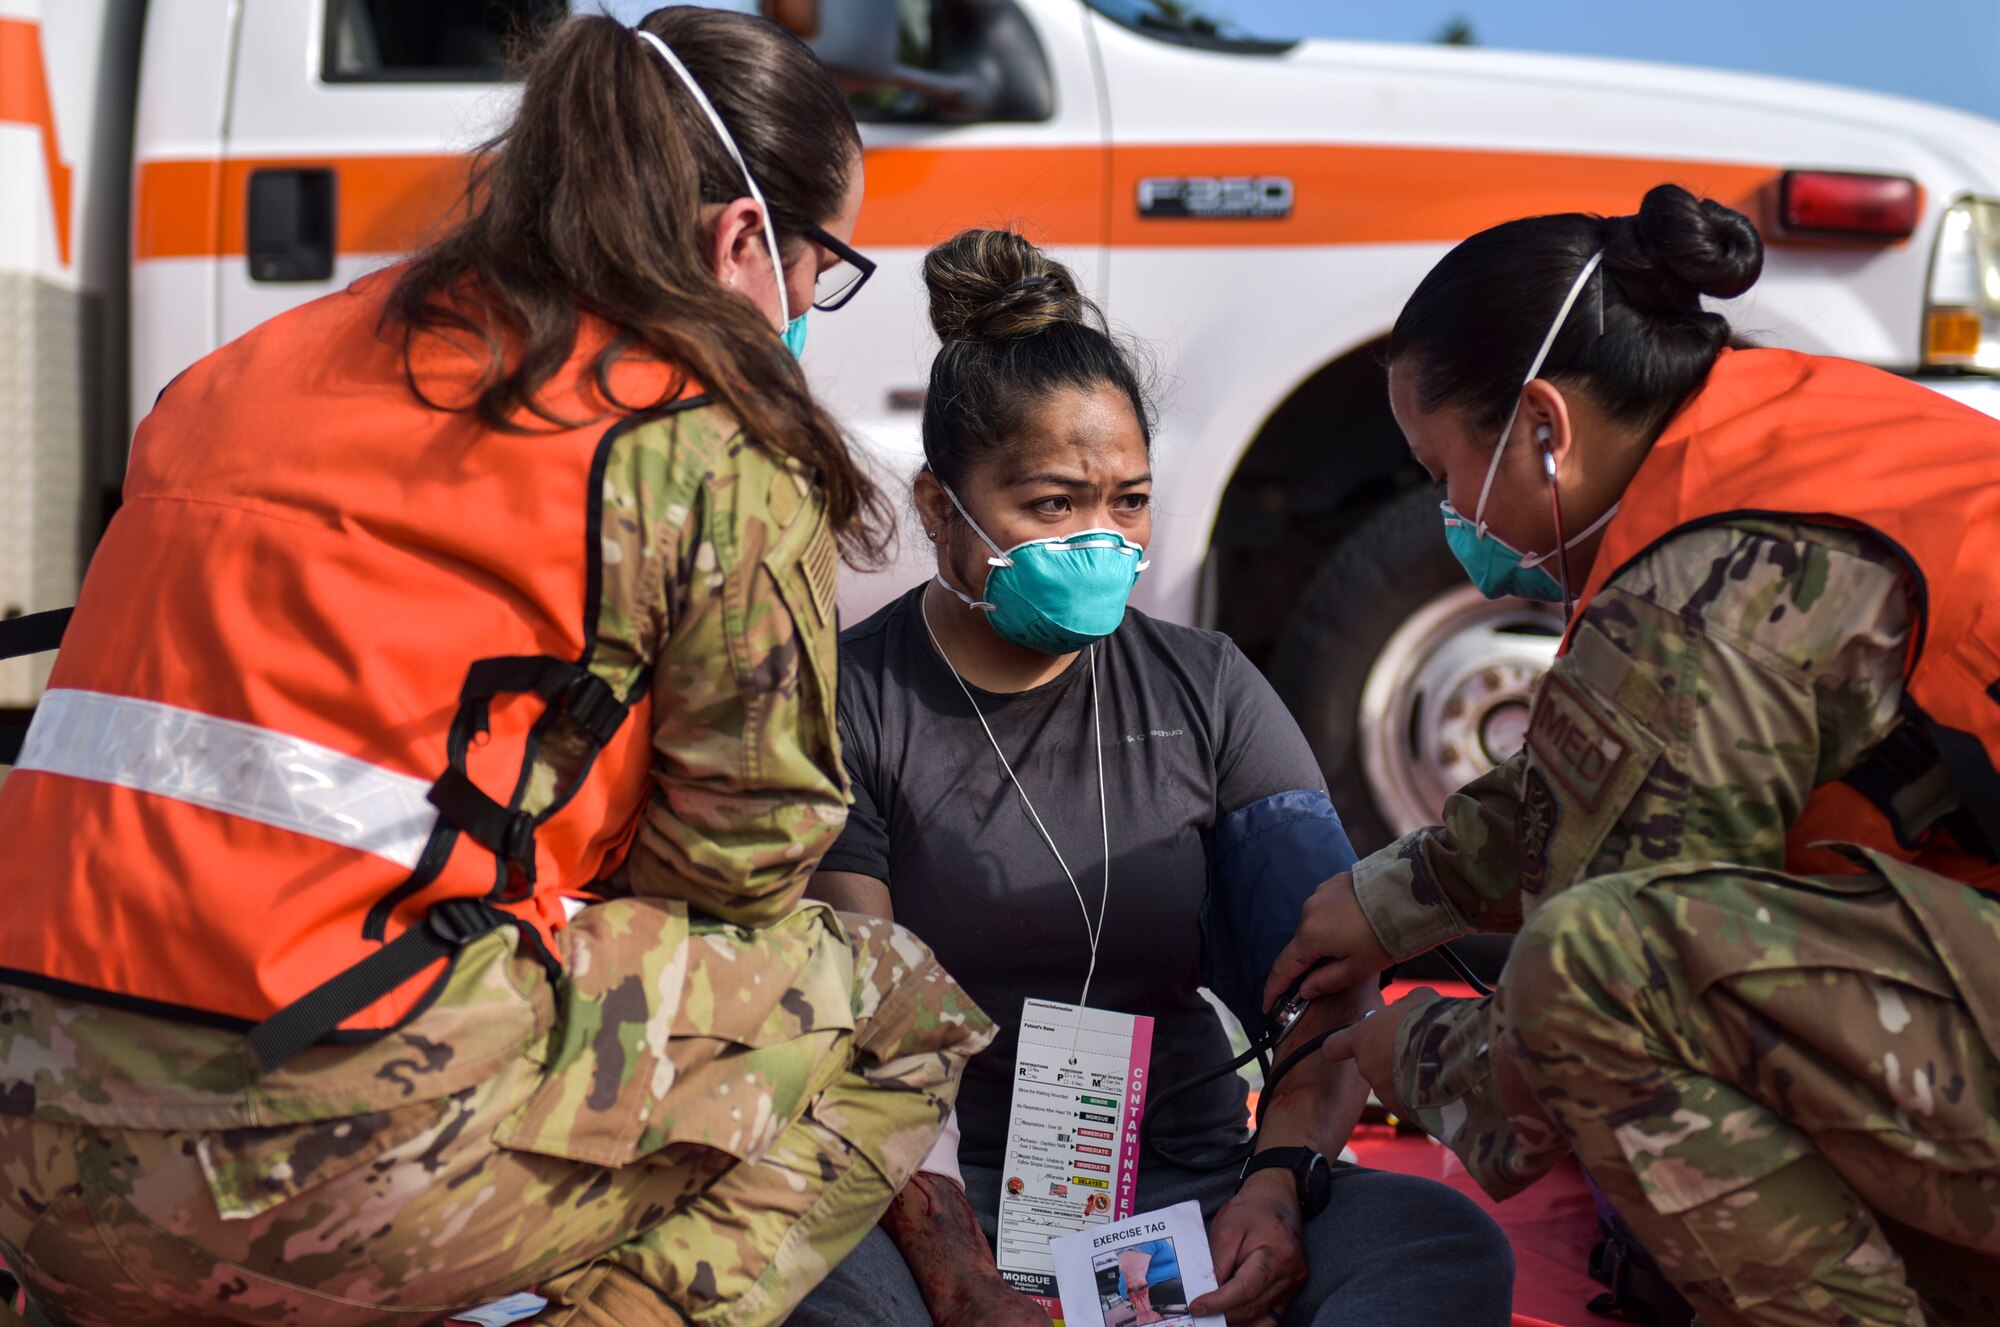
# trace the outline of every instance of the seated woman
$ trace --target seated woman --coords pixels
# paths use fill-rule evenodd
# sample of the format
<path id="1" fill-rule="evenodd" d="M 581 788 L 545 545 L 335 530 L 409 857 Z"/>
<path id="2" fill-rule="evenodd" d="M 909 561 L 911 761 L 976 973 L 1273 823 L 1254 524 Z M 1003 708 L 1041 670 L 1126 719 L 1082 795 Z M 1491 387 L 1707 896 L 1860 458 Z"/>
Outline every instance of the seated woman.
<path id="1" fill-rule="evenodd" d="M 841 637 L 839 724 L 855 802 L 844 834 L 822 863 L 811 890 L 840 908 L 893 918 L 917 933 L 1004 1031 L 970 1066 L 959 1099 L 961 1166 L 936 1153 L 876 1230 L 799 1310 L 793 1323 L 1037 1324 L 1047 1317 L 1000 1278 L 992 1254 L 1022 1002 L 1037 997 L 1153 1017 L 1152 1081 L 1157 1095 L 1230 1059 L 1227 1035 L 1198 988 L 1213 987 L 1251 1027 L 1262 1025 L 1257 989 L 1316 883 L 1353 861 L 1306 742 L 1263 678 L 1225 636 L 1161 623 L 1125 606 L 1150 536 L 1150 409 L 1132 363 L 1067 269 L 1009 231 L 967 231 L 926 259 L 933 323 L 943 343 L 931 371 L 915 500 L 936 554 L 937 574 Z M 1195 1198 L 1209 1218 L 1220 1289 L 1191 1306 L 1237 1322 L 1479 1325 L 1507 1322 L 1513 1261 L 1502 1234 L 1468 1199 L 1428 1181 L 1335 1163 L 1332 1186 L 1304 1183 L 1321 1154 L 1338 1154 L 1367 1094 L 1349 1069 L 1309 1055 L 1271 1096 L 1248 1178 L 1245 1083 L 1226 1072 L 1174 1098 L 1149 1119 L 1136 1194 L 1141 1212 Z M 1289 1039 L 1359 1017 L 1380 1002 L 1371 984 L 1310 1007 Z"/>

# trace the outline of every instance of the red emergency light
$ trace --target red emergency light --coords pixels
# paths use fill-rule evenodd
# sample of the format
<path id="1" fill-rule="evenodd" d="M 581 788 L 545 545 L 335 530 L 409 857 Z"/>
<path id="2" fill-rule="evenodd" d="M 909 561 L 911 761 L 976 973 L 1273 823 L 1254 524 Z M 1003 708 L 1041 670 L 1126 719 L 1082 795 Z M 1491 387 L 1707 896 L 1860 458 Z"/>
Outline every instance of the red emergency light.
<path id="1" fill-rule="evenodd" d="M 1908 176 L 1832 171 L 1790 170 L 1780 178 L 1779 217 L 1784 230 L 1793 233 L 1882 240 L 1906 239 L 1916 231 L 1922 194 L 1916 181 Z"/>

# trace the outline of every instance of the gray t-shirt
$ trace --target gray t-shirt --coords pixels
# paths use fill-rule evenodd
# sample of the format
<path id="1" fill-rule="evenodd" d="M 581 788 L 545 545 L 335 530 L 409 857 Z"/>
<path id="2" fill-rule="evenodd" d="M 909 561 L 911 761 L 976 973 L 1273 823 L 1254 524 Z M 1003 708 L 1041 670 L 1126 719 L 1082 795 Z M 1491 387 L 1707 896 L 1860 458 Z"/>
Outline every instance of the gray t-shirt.
<path id="1" fill-rule="evenodd" d="M 1075 891 L 1032 822 L 969 703 L 925 635 L 918 588 L 841 635 L 839 725 L 855 800 L 846 829 L 820 866 L 885 881 L 897 920 L 915 932 L 1002 1029 L 994 1044 L 970 1063 L 959 1100 L 963 1159 L 976 1165 L 1002 1162 L 1018 1022 L 1024 998 L 1077 1001 L 1090 958 L 1086 922 Z M 1226 636 L 1159 622 L 1133 609 L 1097 654 L 1104 778 L 1112 866 L 1090 1005 L 1155 1018 L 1151 1082 L 1160 1091 L 1231 1056 L 1219 1018 L 1199 995 L 1203 943 L 1198 914 L 1210 884 L 1205 836 L 1223 816 L 1277 793 L 1325 786 L 1306 741 L 1270 686 Z M 1056 680 L 1018 695 L 972 692 L 1096 918 L 1104 883 L 1097 756 L 1092 737 L 1092 689 L 1087 651 Z M 1182 1153 L 1216 1150 L 1245 1136 L 1245 1083 L 1231 1074 L 1173 1101 L 1155 1122 L 1157 1140 Z"/>

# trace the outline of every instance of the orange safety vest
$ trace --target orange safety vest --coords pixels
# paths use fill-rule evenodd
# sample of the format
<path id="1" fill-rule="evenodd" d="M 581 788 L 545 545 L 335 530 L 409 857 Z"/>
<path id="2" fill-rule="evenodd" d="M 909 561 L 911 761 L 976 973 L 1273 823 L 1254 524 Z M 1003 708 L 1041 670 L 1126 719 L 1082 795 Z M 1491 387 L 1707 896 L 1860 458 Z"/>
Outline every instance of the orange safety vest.
<path id="1" fill-rule="evenodd" d="M 542 399 L 570 428 L 528 420 L 518 434 L 418 401 L 406 382 L 400 339 L 378 331 L 393 272 L 283 314 L 193 365 L 170 386 L 135 436 L 122 505 L 95 556 L 16 770 L 0 787 L 0 981 L 252 1032 L 252 1047 L 269 1067 L 318 1040 L 361 1040 L 406 1022 L 443 986 L 447 958 L 468 939 L 514 921 L 547 960 L 569 896 L 615 870 L 636 831 L 650 774 L 650 708 L 645 675 L 618 694 L 597 672 L 603 471 L 616 436 L 637 417 L 598 398 L 586 362 L 607 334 L 592 329 Z M 580 728 L 595 758 L 553 807 L 534 817 L 519 810 L 540 742 L 561 717 Z M 416 366 L 429 398 L 469 400 L 476 364 L 426 337 Z M 694 401 L 677 374 L 660 364 L 622 361 L 612 378 L 619 402 Z"/>
<path id="2" fill-rule="evenodd" d="M 1916 590 L 1905 689 L 1909 721 L 1845 779 L 1815 788 L 1787 840 L 1787 869 L 1834 874 L 1855 869 L 1845 858 L 1813 844 L 1831 840 L 1858 843 L 1982 888 L 2000 890 L 1993 850 L 2000 845 L 2000 561 L 2000 422 L 1917 384 L 1853 362 L 1776 350 L 1724 350 L 1697 395 L 1673 418 L 1628 486 L 1575 607 L 1572 630 L 1595 595 L 1629 565 L 1683 530 L 1733 519 L 1775 517 L 1870 531 L 1897 553 Z M 1965 814 L 1918 836 L 1897 823 L 1888 799 L 1941 758 L 1965 804 Z"/>

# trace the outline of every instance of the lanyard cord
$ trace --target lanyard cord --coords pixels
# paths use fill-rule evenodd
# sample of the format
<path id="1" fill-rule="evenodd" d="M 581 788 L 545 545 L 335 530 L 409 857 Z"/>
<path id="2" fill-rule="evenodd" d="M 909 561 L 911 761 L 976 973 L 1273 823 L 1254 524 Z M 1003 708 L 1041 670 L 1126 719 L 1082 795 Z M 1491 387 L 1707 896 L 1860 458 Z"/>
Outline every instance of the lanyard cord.
<path id="1" fill-rule="evenodd" d="M 920 614 L 934 649 L 963 691 L 1028 814 L 1072 886 L 1083 916 L 1090 945 L 1090 960 L 1078 1006 L 1087 1007 L 1108 899 L 1109 879 L 1108 814 L 1102 752 L 1102 734 L 1095 643 L 1089 649 L 1093 719 L 1100 798 L 1100 816 L 1103 839 L 1103 883 L 1098 916 L 1093 924 L 1084 895 L 1069 867 L 1043 823 L 964 679 L 960 676 L 935 634 L 928 617 L 927 596 L 919 593 Z"/>

